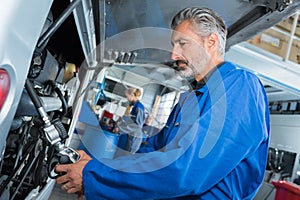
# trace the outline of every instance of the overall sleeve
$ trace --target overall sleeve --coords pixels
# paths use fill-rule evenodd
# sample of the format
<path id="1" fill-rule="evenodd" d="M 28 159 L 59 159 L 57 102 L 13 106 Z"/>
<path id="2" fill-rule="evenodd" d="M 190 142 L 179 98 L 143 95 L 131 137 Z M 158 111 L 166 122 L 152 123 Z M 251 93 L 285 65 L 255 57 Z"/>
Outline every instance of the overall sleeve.
<path id="1" fill-rule="evenodd" d="M 148 140 L 147 144 L 142 146 L 141 147 L 138 152 L 140 153 L 144 153 L 151 152 L 162 149 L 165 146 L 167 139 L 166 137 L 168 136 L 169 127 L 171 127 L 174 120 L 176 111 L 180 108 L 177 107 L 180 105 L 176 104 L 172 110 L 168 119 L 165 126 L 157 133 L 151 136 Z"/>
<path id="2" fill-rule="evenodd" d="M 224 79 L 223 86 L 226 92 L 218 94 L 218 91 L 212 93 L 206 92 L 200 98 L 196 97 L 197 105 L 188 99 L 181 107 L 181 111 L 177 118 L 175 123 L 164 132 L 163 142 L 166 146 L 158 151 L 142 154 L 137 154 L 112 160 L 103 159 L 99 161 L 91 160 L 83 170 L 83 176 L 84 192 L 87 199 L 158 199 L 187 196 L 198 196 L 204 199 L 246 199 L 251 197 L 255 192 L 263 177 L 265 167 L 268 144 L 269 121 L 268 114 L 268 107 L 262 85 L 254 78 L 244 73 L 240 73 Z M 200 112 L 192 116 L 192 112 L 198 108 Z M 176 123 L 181 123 L 177 127 Z"/>

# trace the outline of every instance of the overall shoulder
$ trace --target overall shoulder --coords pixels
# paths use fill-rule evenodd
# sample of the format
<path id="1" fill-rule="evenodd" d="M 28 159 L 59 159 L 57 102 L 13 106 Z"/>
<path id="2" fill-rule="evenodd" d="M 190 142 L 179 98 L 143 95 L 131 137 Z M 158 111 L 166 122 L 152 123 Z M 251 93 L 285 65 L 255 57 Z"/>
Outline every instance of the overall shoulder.
<path id="1" fill-rule="evenodd" d="M 242 76 L 248 76 L 249 78 L 253 78 L 257 79 L 258 77 L 252 72 L 237 64 L 230 62 L 226 62 L 222 68 L 224 67 L 226 72 L 229 74 L 232 74 Z"/>
<path id="2" fill-rule="evenodd" d="M 226 62 L 222 68 L 224 67 L 225 74 L 224 72 L 223 75 L 224 79 L 232 79 L 236 81 L 242 81 L 254 83 L 261 84 L 259 78 L 252 72 L 243 68 L 243 67 L 231 62 Z"/>
<path id="3" fill-rule="evenodd" d="M 144 105 L 139 101 L 137 101 L 136 106 L 137 108 L 144 109 Z"/>

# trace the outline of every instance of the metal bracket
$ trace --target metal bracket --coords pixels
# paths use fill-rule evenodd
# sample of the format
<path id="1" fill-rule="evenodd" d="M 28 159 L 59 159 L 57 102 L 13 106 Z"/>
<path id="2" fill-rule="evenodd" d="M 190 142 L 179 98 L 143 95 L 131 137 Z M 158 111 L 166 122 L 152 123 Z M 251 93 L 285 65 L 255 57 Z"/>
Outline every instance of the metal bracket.
<path id="1" fill-rule="evenodd" d="M 272 11 L 277 11 L 281 12 L 282 11 L 288 6 L 294 2 L 291 0 L 253 0 L 253 3 L 265 6 L 269 11 L 274 12 Z"/>
<path id="2" fill-rule="evenodd" d="M 53 145 L 60 142 L 61 140 L 60 136 L 57 130 L 53 124 L 52 124 L 49 126 L 44 127 L 44 129 L 45 135 L 47 139 L 51 144 L 52 145 Z"/>

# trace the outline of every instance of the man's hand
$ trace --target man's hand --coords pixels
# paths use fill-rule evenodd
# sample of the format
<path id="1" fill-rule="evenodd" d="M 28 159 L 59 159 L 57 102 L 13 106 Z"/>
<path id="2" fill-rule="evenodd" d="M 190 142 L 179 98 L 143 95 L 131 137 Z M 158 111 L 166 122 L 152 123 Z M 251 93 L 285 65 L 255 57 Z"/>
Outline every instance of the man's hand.
<path id="1" fill-rule="evenodd" d="M 78 194 L 78 198 L 82 198 L 83 194 L 83 183 L 82 174 L 83 170 L 86 165 L 91 159 L 91 157 L 81 150 L 78 151 L 78 152 L 80 156 L 80 160 L 78 162 L 71 164 L 63 164 L 59 165 L 55 168 L 55 172 L 58 173 L 63 173 L 64 175 L 57 178 L 56 182 L 59 184 L 63 184 L 62 185 L 61 189 L 66 191 L 66 192 L 70 194 L 72 193 L 76 193 Z"/>

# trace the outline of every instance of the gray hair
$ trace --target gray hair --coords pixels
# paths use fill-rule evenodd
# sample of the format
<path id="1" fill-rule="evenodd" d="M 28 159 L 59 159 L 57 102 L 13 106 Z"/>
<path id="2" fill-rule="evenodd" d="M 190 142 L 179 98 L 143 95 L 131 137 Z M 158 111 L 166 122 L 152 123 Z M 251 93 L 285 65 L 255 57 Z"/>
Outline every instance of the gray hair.
<path id="1" fill-rule="evenodd" d="M 190 20 L 192 24 L 196 30 L 197 34 L 201 37 L 205 37 L 210 35 L 212 33 L 216 33 L 219 39 L 219 52 L 221 56 L 224 56 L 225 52 L 226 39 L 227 33 L 227 29 L 225 23 L 221 17 L 214 11 L 210 9 L 202 7 L 203 8 L 196 7 L 192 7 L 190 8 L 186 8 L 182 10 L 175 16 L 174 17 L 171 24 L 171 28 L 174 29 L 181 23 L 186 20 Z"/>

